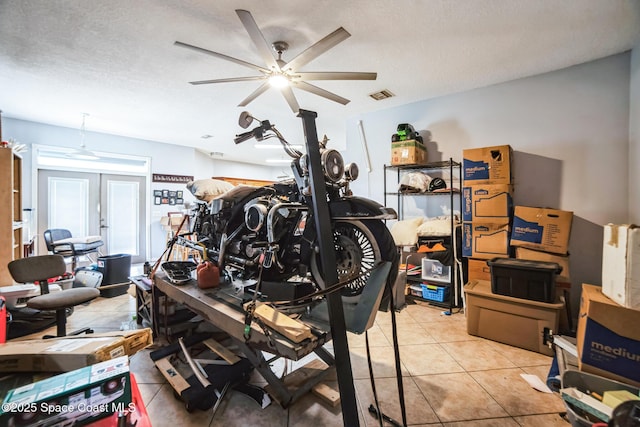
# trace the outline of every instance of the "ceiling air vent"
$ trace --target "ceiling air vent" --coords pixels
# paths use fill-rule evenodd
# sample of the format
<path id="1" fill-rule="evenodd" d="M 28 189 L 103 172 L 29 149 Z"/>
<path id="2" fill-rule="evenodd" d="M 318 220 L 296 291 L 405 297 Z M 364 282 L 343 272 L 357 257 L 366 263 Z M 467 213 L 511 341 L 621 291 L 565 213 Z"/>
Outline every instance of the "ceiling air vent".
<path id="1" fill-rule="evenodd" d="M 385 89 L 375 93 L 369 94 L 370 97 L 377 101 L 389 98 L 394 96 L 394 94 L 388 90 Z"/>

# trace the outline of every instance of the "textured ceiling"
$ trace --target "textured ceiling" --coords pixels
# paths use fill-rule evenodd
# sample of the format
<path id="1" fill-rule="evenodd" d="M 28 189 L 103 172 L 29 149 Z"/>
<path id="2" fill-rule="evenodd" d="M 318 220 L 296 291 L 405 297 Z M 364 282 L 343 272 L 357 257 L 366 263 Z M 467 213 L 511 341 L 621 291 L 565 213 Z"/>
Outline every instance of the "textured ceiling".
<path id="1" fill-rule="evenodd" d="M 301 71 L 366 71 L 379 73 L 377 81 L 325 81 L 312 83 L 351 100 L 346 106 L 294 89 L 301 108 L 318 112 L 318 134 L 327 133 L 339 149 L 344 143 L 346 117 L 559 69 L 629 50 L 640 40 L 640 1 L 630 0 L 323 0 L 309 1 L 275 0 L 254 1 L 208 0 L 0 0 L 0 106 L 5 116 L 79 129 L 83 113 L 89 113 L 85 129 L 196 147 L 206 152 L 224 152 L 224 159 L 263 163 L 265 156 L 249 143 L 239 148 L 232 143 L 233 136 L 242 130 L 237 125 L 237 116 L 245 108 L 261 119 L 271 119 L 292 143 L 302 140 L 301 124 L 275 89 L 271 89 L 244 108 L 236 105 L 259 86 L 258 81 L 194 86 L 188 81 L 254 75 L 252 71 L 237 64 L 174 46 L 176 39 L 260 65 L 264 64 L 234 10 L 249 9 L 268 42 L 284 39 L 290 46 L 283 59 L 290 59 L 342 25 L 352 36 L 303 67 Z M 383 89 L 388 89 L 397 96 L 376 102 L 367 95 Z"/>

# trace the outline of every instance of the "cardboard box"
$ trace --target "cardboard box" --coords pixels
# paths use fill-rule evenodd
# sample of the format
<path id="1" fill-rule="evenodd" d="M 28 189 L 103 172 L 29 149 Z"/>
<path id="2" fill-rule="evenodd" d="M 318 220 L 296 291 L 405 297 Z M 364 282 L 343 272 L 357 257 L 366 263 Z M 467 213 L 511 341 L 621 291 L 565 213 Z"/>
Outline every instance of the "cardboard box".
<path id="1" fill-rule="evenodd" d="M 556 263 L 562 267 L 562 271 L 556 276 L 556 284 L 568 284 L 570 288 L 570 282 L 569 255 L 561 255 L 519 247 L 515 249 L 516 258 L 518 259 L 551 262 Z"/>
<path id="2" fill-rule="evenodd" d="M 640 327 L 640 311 L 627 308 L 616 303 L 603 294 L 600 287 L 587 284 L 583 284 L 577 331 L 578 366 L 580 370 L 616 380 L 640 386 Z"/>
<path id="3" fill-rule="evenodd" d="M 487 281 L 491 281 L 491 271 L 486 259 L 482 259 L 468 258 L 468 278 L 467 282 L 478 281 L 478 280 Z"/>
<path id="4" fill-rule="evenodd" d="M 462 254 L 465 257 L 469 257 L 485 259 L 491 259 L 497 257 L 508 257 L 510 252 L 509 241 L 509 224 L 473 223 L 463 223 Z"/>
<path id="5" fill-rule="evenodd" d="M 640 310 L 640 227 L 633 225 L 621 225 L 607 224 L 604 228 L 602 276 L 602 292 L 607 296 L 623 306 L 634 309 Z"/>
<path id="6" fill-rule="evenodd" d="M 462 191 L 463 202 L 462 209 L 462 218 L 464 222 L 474 222 L 505 223 L 510 222 L 513 214 L 513 186 L 509 184 L 487 184 L 485 185 L 464 185 Z"/>
<path id="7" fill-rule="evenodd" d="M 493 294 L 491 290 L 491 283 L 487 281 L 474 281 L 467 284 L 464 288 L 466 295 L 467 317 L 467 332 L 471 335 L 477 336 L 548 355 L 553 357 L 553 350 L 543 342 L 543 335 L 545 328 L 557 331 L 561 311 L 564 303 L 547 303 L 522 299 L 501 295 Z"/>
<path id="8" fill-rule="evenodd" d="M 84 425 L 117 412 L 127 410 L 132 399 L 128 360 L 125 356 L 55 376 L 11 390 L 4 399 L 0 413 L 0 425 L 29 425 L 33 426 L 56 425 Z"/>
<path id="9" fill-rule="evenodd" d="M 469 149 L 463 150 L 463 179 L 466 185 L 489 184 L 511 184 L 511 170 L 512 148 L 507 144 L 502 146 L 497 146 Z"/>
<path id="10" fill-rule="evenodd" d="M 513 224 L 510 245 L 559 254 L 566 255 L 567 253 L 573 216 L 573 212 L 553 209 L 521 206 L 515 206 Z"/>
<path id="11" fill-rule="evenodd" d="M 118 331 L 96 334 L 87 334 L 42 340 L 30 340 L 10 342 L 0 346 L 0 372 L 62 372 L 69 371 L 121 356 L 132 355 L 146 347 L 152 344 L 152 333 L 150 328 L 127 331 Z"/>
<path id="12" fill-rule="evenodd" d="M 403 141 L 392 142 L 391 157 L 391 165 L 410 165 L 414 164 L 418 165 L 427 163 L 428 158 L 426 148 L 423 144 L 415 140 L 407 140 Z"/>

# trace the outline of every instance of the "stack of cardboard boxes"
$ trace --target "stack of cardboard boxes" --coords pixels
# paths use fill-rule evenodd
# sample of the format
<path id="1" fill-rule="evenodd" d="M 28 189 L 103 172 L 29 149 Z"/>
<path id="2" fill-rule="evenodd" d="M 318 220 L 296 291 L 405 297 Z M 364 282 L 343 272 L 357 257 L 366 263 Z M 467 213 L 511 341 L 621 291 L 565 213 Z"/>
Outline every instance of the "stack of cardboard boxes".
<path id="1" fill-rule="evenodd" d="M 572 213 L 550 209 L 513 206 L 512 150 L 509 145 L 463 150 L 463 231 L 462 254 L 468 260 L 468 280 L 465 289 L 467 301 L 467 333 L 551 355 L 552 351 L 544 342 L 544 331 L 557 331 L 563 303 L 556 301 L 554 277 L 559 263 L 568 273 L 568 244 L 572 217 Z M 514 256 L 513 248 L 517 248 L 517 260 L 505 260 Z M 537 285 L 545 288 L 536 289 Z"/>
<path id="2" fill-rule="evenodd" d="M 463 232 L 462 255 L 468 258 L 469 281 L 474 280 L 491 280 L 486 260 L 498 257 L 510 257 L 509 234 L 513 211 L 513 192 L 511 164 L 512 150 L 509 145 L 497 146 L 463 150 L 463 204 L 462 208 Z"/>

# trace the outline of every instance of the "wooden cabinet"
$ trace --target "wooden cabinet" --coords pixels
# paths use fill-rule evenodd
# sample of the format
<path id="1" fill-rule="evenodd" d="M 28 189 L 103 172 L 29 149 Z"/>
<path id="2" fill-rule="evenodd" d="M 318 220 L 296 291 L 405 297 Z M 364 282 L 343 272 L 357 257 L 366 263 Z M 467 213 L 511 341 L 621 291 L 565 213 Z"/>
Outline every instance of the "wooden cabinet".
<path id="1" fill-rule="evenodd" d="M 10 148 L 0 148 L 0 286 L 13 285 L 13 280 L 8 270 L 8 263 L 23 256 L 22 180 L 22 158 Z"/>

